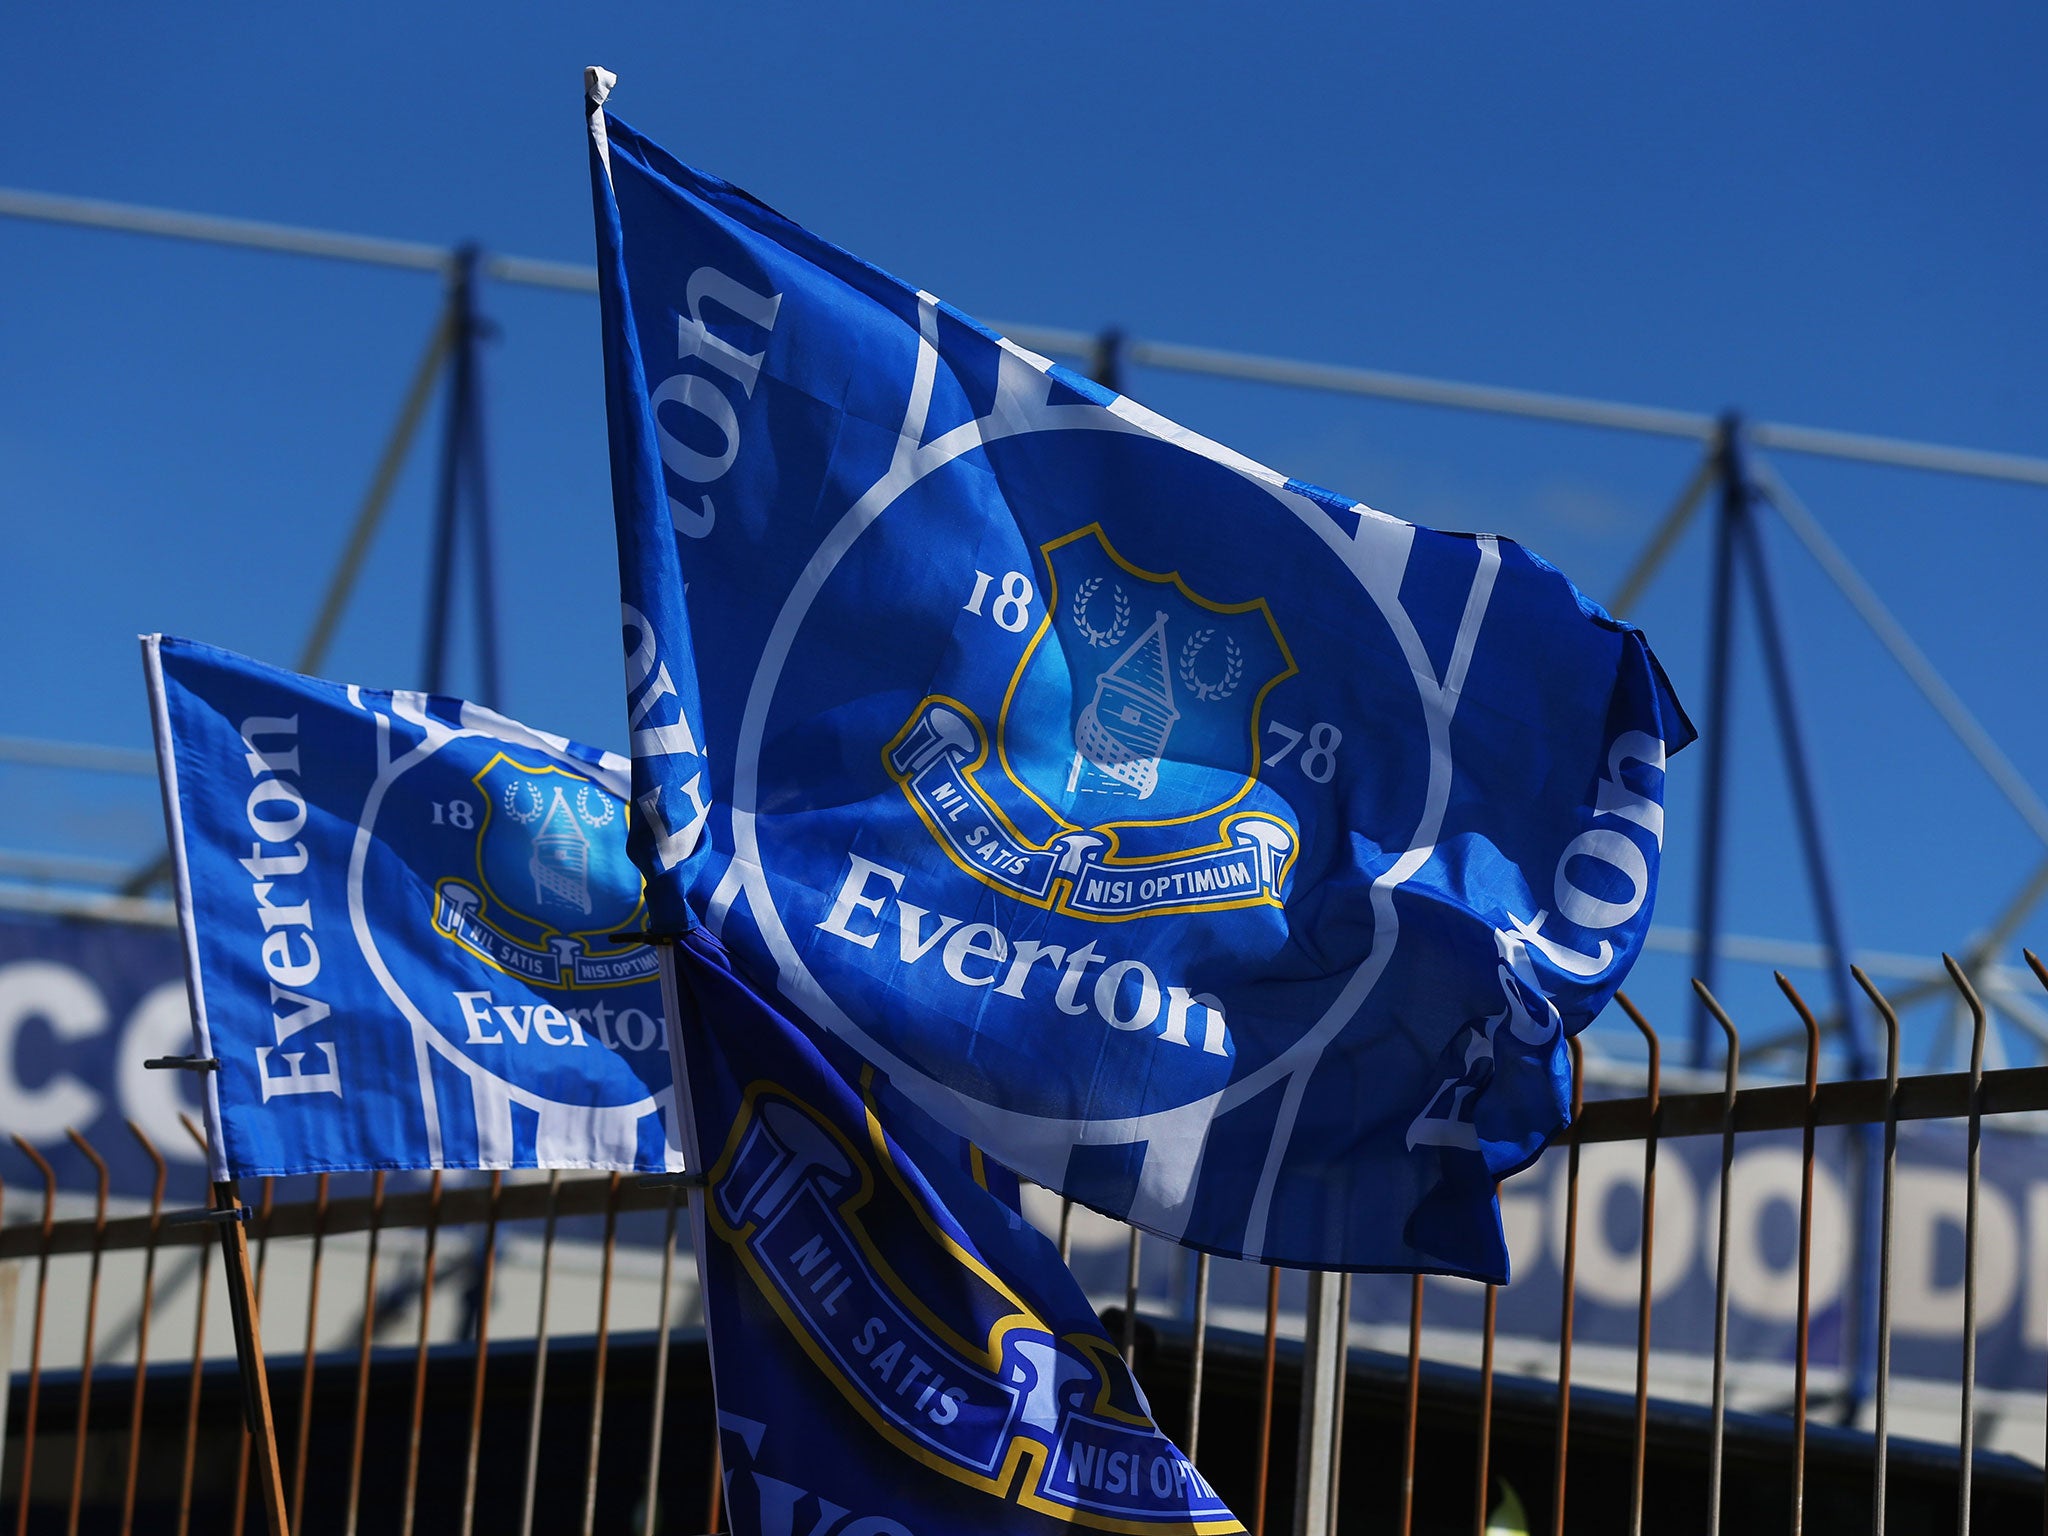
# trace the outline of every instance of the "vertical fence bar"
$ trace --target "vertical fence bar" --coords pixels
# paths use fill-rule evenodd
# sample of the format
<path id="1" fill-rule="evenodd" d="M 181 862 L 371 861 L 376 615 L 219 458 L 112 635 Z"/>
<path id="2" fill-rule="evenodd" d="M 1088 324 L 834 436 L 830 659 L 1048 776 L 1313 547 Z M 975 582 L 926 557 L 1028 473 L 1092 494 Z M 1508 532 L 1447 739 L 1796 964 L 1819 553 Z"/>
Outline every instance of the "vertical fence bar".
<path id="1" fill-rule="evenodd" d="M 436 1168 L 431 1177 L 422 1274 L 420 1284 L 419 1316 L 400 1536 L 411 1536 L 415 1519 L 432 1308 L 437 1258 L 438 1232 L 443 1173 Z"/>
<path id="2" fill-rule="evenodd" d="M 377 1271 L 386 1174 L 382 1169 L 373 1173 L 366 1253 L 366 1264 L 355 1392 L 351 1456 L 345 1519 L 345 1536 L 357 1536 L 366 1429 L 371 1360 L 377 1305 Z"/>
<path id="3" fill-rule="evenodd" d="M 1943 954 L 1944 966 L 1972 1012 L 1973 1026 L 1970 1073 L 1965 1219 L 1963 1350 L 1957 1530 L 1960 1536 L 1969 1536 L 1971 1524 L 1975 1437 L 1974 1403 L 1977 1349 L 1977 1261 L 1979 1228 L 1983 1058 L 1987 1028 L 1987 1013 L 1967 975 L 1951 956 Z"/>
<path id="4" fill-rule="evenodd" d="M 1562 1536 L 1565 1528 L 1571 1387 L 1572 1352 L 1575 1315 L 1575 1285 L 1581 1145 L 1574 1132 L 1567 1146 L 1565 1231 L 1561 1273 L 1557 1429 L 1553 1486 L 1552 1532 Z M 1576 1035 L 1568 1042 L 1572 1074 L 1572 1117 L 1575 1127 L 1583 1108 L 1583 1049 Z"/>
<path id="5" fill-rule="evenodd" d="M 1794 1425 L 1791 1536 L 1803 1532 L 1810 1344 L 1812 1212 L 1816 1132 L 1815 1111 L 1819 1047 L 1819 1025 L 1805 1002 L 1782 972 L 1774 973 L 1777 984 L 1798 1013 L 1806 1034 L 1805 1090 L 1802 1135 L 1802 1174 L 1798 1248 L 1798 1280 L 1795 1355 Z"/>
<path id="6" fill-rule="evenodd" d="M 534 1517 L 549 1341 L 549 1302 L 557 1223 L 557 1203 L 561 1176 L 559 1170 L 551 1172 L 543 1235 L 536 1326 L 535 1362 L 525 1464 L 520 1536 L 531 1536 Z"/>
<path id="7" fill-rule="evenodd" d="M 193 1348 L 187 1391 L 185 1437 L 179 1496 L 176 1536 L 188 1536 L 195 1475 L 199 1414 L 203 1381 L 204 1351 L 211 1269 L 203 1248 L 195 1274 L 196 1291 Z M 180 1117 L 187 1131 L 199 1145 L 203 1162 L 211 1163 L 206 1136 L 190 1117 L 181 1113 Z"/>
<path id="8" fill-rule="evenodd" d="M 1724 1032 L 1725 1068 L 1720 1158 L 1715 1285 L 1715 1325 L 1713 1350 L 1707 1536 L 1719 1536 L 1722 1515 L 1725 1441 L 1727 1342 L 1729 1287 L 1728 1261 L 1732 1173 L 1739 1075 L 1740 1037 L 1735 1025 L 1704 983 L 1696 979 L 1692 982 L 1698 1000 Z"/>
<path id="9" fill-rule="evenodd" d="M 1277 1338 L 1280 1292 L 1280 1270 L 1269 1266 L 1266 1304 L 1265 1339 L 1260 1415 L 1259 1448 L 1252 1536 L 1264 1536 L 1271 1456 L 1272 1426 L 1276 1385 Z"/>
<path id="10" fill-rule="evenodd" d="M 158 1240 L 167 1171 L 165 1159 L 136 1122 L 130 1118 L 126 1125 L 153 1164 L 153 1180 L 137 1328 L 136 1359 L 131 1395 L 127 1464 L 124 1479 L 121 1536 L 128 1536 L 132 1529 L 139 1463 Z M 0 1362 L 0 1371 L 9 1368 L 9 1362 Z"/>
<path id="11" fill-rule="evenodd" d="M 1400 1536 L 1411 1536 L 1412 1528 L 1419 1411 L 1421 1336 L 1424 1296 L 1423 1276 L 1419 1272 L 1412 1277 L 1411 1287 L 1401 1490 Z"/>
<path id="12" fill-rule="evenodd" d="M 611 1298 L 617 1233 L 617 1221 L 621 1175 L 614 1171 L 611 1175 L 606 1211 L 593 1374 L 592 1400 L 581 1534 L 585 1536 L 594 1536 L 596 1499 L 600 1456 Z"/>
<path id="13" fill-rule="evenodd" d="M 307 1302 L 307 1314 L 301 1364 L 302 1368 L 295 1439 L 289 1523 L 293 1530 L 301 1530 L 306 1472 L 310 1446 L 310 1427 L 314 1385 L 318 1308 L 324 1256 L 324 1242 L 330 1175 L 323 1171 L 316 1180 L 315 1208 Z"/>
<path id="14" fill-rule="evenodd" d="M 42 1346 L 46 1309 L 50 1238 L 54 1222 L 55 1172 L 40 1152 L 19 1133 L 11 1137 L 19 1149 L 35 1164 L 44 1182 L 35 1298 L 31 1336 L 31 1355 L 24 1412 L 20 1486 L 18 1492 L 16 1536 L 27 1536 L 38 1419 Z"/>
<path id="15" fill-rule="evenodd" d="M 1071 1264 L 1071 1227 L 1074 1202 L 1067 1198 L 1062 1198 L 1058 1225 L 1057 1240 L 1059 1255 L 1063 1264 Z"/>
<path id="16" fill-rule="evenodd" d="M 1644 1177 L 1642 1201 L 1639 1295 L 1636 1332 L 1635 1404 L 1631 1459 L 1630 1536 L 1641 1536 L 1645 1485 L 1648 1405 L 1648 1382 L 1654 1271 L 1655 1203 L 1658 1142 L 1661 1123 L 1660 1084 L 1660 1043 L 1655 1031 L 1625 993 L 1616 992 L 1615 1000 L 1643 1036 L 1648 1050 L 1646 1089 L 1650 1123 L 1644 1139 Z"/>
<path id="17" fill-rule="evenodd" d="M 1129 1231 L 1124 1313 L 1122 1327 L 1122 1355 L 1127 1368 L 1135 1368 L 1136 1313 L 1141 1261 L 1141 1235 L 1138 1227 L 1132 1226 Z"/>
<path id="18" fill-rule="evenodd" d="M 461 1536 L 470 1536 L 474 1526 L 474 1511 L 478 1477 L 489 1343 L 489 1321 L 494 1284 L 499 1208 L 503 1178 L 502 1170 L 492 1170 L 490 1182 L 490 1204 L 486 1223 L 480 1277 L 481 1295 L 476 1308 L 476 1333 L 469 1434 L 466 1453 L 464 1491 L 460 1524 Z"/>
<path id="19" fill-rule="evenodd" d="M 671 1185 L 666 1215 L 657 1320 L 657 1333 L 649 1435 L 649 1457 L 646 1478 L 645 1510 L 642 1523 L 642 1536 L 656 1536 L 658 1497 L 671 1330 L 671 1296 L 680 1187 Z"/>
<path id="20" fill-rule="evenodd" d="M 1486 1536 L 1491 1486 L 1490 1457 L 1498 1293 L 1498 1287 L 1489 1283 L 1485 1288 L 1482 1340 L 1482 1356 L 1477 1431 L 1477 1464 L 1475 1472 L 1475 1536 Z"/>
<path id="21" fill-rule="evenodd" d="M 73 1127 L 66 1135 L 95 1168 L 97 1188 L 78 1393 L 74 1454 L 67 1518 L 67 1536 L 77 1536 L 82 1504 L 91 1392 L 95 1363 L 95 1338 L 103 1259 L 104 1230 L 110 1177 L 106 1163 L 87 1139 Z"/>
<path id="22" fill-rule="evenodd" d="M 2045 990 L 2048 990 L 2048 967 L 2032 949 L 2024 949 L 2023 954 L 2025 961 Z M 2044 1531 L 2048 1531 L 2048 1495 L 2044 1495 Z M 2048 1462 L 2048 1451 L 2044 1451 L 2044 1462 Z M 1876 1536 L 1883 1536 L 1880 1531 Z"/>
<path id="23" fill-rule="evenodd" d="M 1339 1529 L 1340 1492 L 1344 1450 L 1346 1398 L 1348 1394 L 1349 1333 L 1353 1292 L 1353 1273 L 1346 1271 L 1340 1280 L 1337 1324 L 1336 1389 L 1331 1435 L 1332 1450 L 1329 1477 L 1329 1501 L 1326 1529 L 1334 1536 Z"/>
<path id="24" fill-rule="evenodd" d="M 176 1536 L 188 1536 L 196 1470 L 199 1416 L 204 1370 L 204 1348 L 211 1274 L 210 1265 L 203 1250 L 195 1275 L 196 1296 L 193 1351 L 187 1390 L 185 1437 L 180 1484 Z"/>
<path id="25" fill-rule="evenodd" d="M 1895 1177 L 1898 1120 L 1897 1105 L 1901 1029 L 1895 1009 L 1860 967 L 1851 967 L 1852 975 L 1878 1012 L 1886 1032 L 1886 1090 L 1881 1182 L 1873 1463 L 1873 1536 L 1884 1536 L 1886 1526 L 1891 1335 L 1890 1307 Z"/>
<path id="26" fill-rule="evenodd" d="M 1189 1462 L 1195 1462 L 1198 1453 L 1209 1306 L 1210 1254 L 1199 1251 L 1196 1256 L 1191 1355 L 1187 1444 L 1185 1448 Z"/>

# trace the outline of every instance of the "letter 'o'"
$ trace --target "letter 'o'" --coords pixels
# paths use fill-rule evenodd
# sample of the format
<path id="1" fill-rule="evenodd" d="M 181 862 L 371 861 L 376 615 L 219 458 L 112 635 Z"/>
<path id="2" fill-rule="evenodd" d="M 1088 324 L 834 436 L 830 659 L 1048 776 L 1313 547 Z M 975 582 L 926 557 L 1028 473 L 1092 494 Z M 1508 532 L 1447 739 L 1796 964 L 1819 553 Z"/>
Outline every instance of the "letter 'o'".
<path id="1" fill-rule="evenodd" d="M 1161 994 L 1156 978 L 1148 966 L 1134 959 L 1109 964 L 1097 979 L 1093 995 L 1096 1009 L 1111 1027 L 1125 1032 L 1145 1028 L 1157 1017 L 1161 1003 Z M 1139 978 L 1139 992 L 1133 1012 L 1127 1017 L 1119 1017 L 1118 1004 L 1120 987 L 1125 977 L 1134 974 Z"/>
<path id="2" fill-rule="evenodd" d="M 1645 857 L 1632 839 L 1617 830 L 1597 828 L 1581 833 L 1565 849 L 1557 864 L 1553 891 L 1562 915 L 1582 928 L 1608 929 L 1628 920 L 1638 911 L 1650 892 L 1650 874 Z M 1606 901 L 1583 890 L 1570 880 L 1569 865 L 1576 856 L 1593 859 L 1609 865 L 1629 881 L 1632 893 L 1625 902 Z"/>

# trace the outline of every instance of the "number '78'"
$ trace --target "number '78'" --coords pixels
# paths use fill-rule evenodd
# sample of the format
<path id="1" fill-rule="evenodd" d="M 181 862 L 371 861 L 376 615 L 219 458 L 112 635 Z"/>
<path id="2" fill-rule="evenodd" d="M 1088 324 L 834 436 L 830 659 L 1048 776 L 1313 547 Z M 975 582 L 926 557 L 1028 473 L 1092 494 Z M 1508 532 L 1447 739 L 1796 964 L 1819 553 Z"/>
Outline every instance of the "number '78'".
<path id="1" fill-rule="evenodd" d="M 1306 734 L 1308 746 L 1302 753 L 1297 765 L 1302 774 L 1315 784 L 1329 783 L 1334 776 L 1337 750 L 1341 744 L 1343 734 L 1328 722 L 1317 722 L 1311 726 Z M 1264 727 L 1267 732 L 1280 738 L 1280 746 L 1263 760 L 1263 766 L 1272 767 L 1284 762 L 1305 737 L 1302 731 L 1274 720 Z"/>

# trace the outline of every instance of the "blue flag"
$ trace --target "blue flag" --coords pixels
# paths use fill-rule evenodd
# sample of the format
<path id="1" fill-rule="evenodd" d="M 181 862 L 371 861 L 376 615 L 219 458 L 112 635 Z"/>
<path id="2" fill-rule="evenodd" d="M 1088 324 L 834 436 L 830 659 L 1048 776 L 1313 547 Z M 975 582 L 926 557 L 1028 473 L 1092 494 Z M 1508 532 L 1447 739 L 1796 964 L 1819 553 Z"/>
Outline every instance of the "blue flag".
<path id="1" fill-rule="evenodd" d="M 744 966 L 881 1069 L 939 1120 L 1036 1181 L 1190 1245 L 1292 1265 L 1437 1270 L 1499 1281 L 1507 1271 L 1493 1184 L 1533 1159 L 1569 1113 L 1567 1036 L 1590 1021 L 1624 978 L 1651 918 L 1667 757 L 1694 735 L 1644 639 L 1509 539 L 1432 532 L 1265 468 L 1010 342 L 664 152 L 592 102 L 590 125 L 639 861 L 660 926 L 710 925 Z"/>
<path id="2" fill-rule="evenodd" d="M 291 674 L 206 645 L 151 635 L 144 642 L 198 1054 L 220 1062 L 206 1079 L 215 1178 L 382 1168 L 679 1168 L 681 1143 L 655 954 L 611 934 L 645 925 L 641 880 L 626 853 L 626 762 L 451 698 L 365 690 Z"/>
<path id="3" fill-rule="evenodd" d="M 1214 1490 L 1155 1425 L 1143 1394 L 1053 1245 L 991 1191 L 990 1169 L 843 1046 L 784 1017 L 734 973 L 722 948 L 700 929 L 676 945 L 677 1033 L 686 1076 L 691 1166 L 709 1169 L 707 1198 L 693 1203 L 731 1526 L 746 1536 L 795 1536 L 829 1528 L 891 1536 L 948 1532 L 1037 1533 L 1080 1527 L 1128 1533 L 1242 1531 Z"/>

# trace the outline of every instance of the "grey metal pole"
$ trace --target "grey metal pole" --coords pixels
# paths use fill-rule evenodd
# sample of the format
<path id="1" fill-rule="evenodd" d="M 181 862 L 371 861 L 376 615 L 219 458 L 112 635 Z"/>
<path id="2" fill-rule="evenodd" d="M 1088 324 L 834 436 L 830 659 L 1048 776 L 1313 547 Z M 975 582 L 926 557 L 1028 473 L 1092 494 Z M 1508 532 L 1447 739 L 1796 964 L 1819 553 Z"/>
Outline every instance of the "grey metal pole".
<path id="1" fill-rule="evenodd" d="M 1298 1443 L 1293 1536 L 1331 1536 L 1330 1501 L 1336 1407 L 1342 1379 L 1344 1332 L 1340 1309 L 1341 1276 L 1333 1272 L 1317 1271 L 1309 1273 Z"/>

